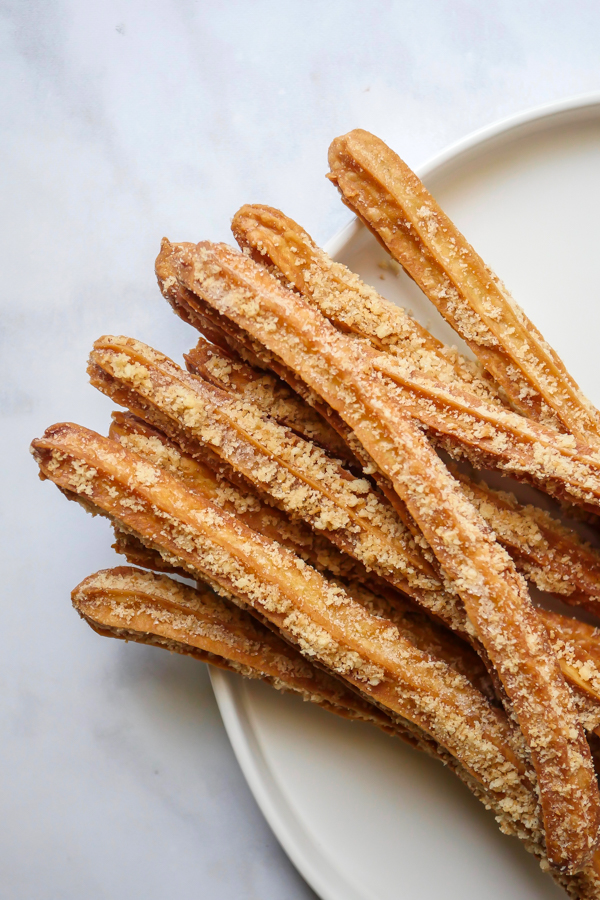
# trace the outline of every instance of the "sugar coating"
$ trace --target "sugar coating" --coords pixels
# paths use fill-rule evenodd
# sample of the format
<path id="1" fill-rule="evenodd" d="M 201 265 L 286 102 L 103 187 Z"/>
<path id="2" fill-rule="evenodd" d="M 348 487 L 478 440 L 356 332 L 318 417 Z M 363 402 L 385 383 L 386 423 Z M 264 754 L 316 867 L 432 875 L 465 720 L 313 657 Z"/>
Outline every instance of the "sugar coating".
<path id="1" fill-rule="evenodd" d="M 203 244 L 195 248 L 179 244 L 169 251 L 180 282 L 264 343 L 341 414 L 392 481 L 464 600 L 470 620 L 498 671 L 517 714 L 536 764 L 552 860 L 568 866 L 589 857 L 597 832 L 598 798 L 589 753 L 571 696 L 523 584 L 510 559 L 427 444 L 423 436 L 390 399 L 386 380 L 373 370 L 373 352 L 337 332 L 312 309 L 248 259 L 222 246 Z M 382 369 L 391 364 L 388 354 L 379 354 L 376 362 Z"/>
<path id="2" fill-rule="evenodd" d="M 391 624 L 373 616 L 342 591 L 280 547 L 257 537 L 232 518 L 195 500 L 167 474 L 157 469 L 154 485 L 136 485 L 136 498 L 143 498 L 145 513 L 131 513 L 119 500 L 132 496 L 130 477 L 136 458 L 119 445 L 79 428 L 67 435 L 53 436 L 37 443 L 36 453 L 43 467 L 43 455 L 52 458 L 52 448 L 64 454 L 69 444 L 70 455 L 87 466 L 93 465 L 99 473 L 94 480 L 94 503 L 145 541 L 174 557 L 190 571 L 208 579 L 267 616 L 308 653 L 351 681 L 396 713 L 412 720 L 454 753 L 461 762 L 501 800 L 507 816 L 531 829 L 540 828 L 534 797 L 521 779 L 527 770 L 516 759 L 509 723 L 491 708 L 470 682 L 443 662 L 419 651 Z M 51 476 L 63 489 L 74 490 L 79 484 L 74 468 L 66 458 Z M 106 488 L 109 483 L 119 496 L 113 498 Z"/>

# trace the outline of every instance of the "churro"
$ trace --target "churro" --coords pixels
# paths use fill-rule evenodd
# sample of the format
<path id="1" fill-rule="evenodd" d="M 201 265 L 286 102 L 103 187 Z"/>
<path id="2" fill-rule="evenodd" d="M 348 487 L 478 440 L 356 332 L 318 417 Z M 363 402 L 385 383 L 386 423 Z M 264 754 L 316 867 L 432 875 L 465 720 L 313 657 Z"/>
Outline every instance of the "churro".
<path id="1" fill-rule="evenodd" d="M 311 664 L 293 647 L 246 612 L 218 595 L 206 585 L 191 587 L 164 575 L 157 575 L 130 567 L 119 567 L 94 573 L 72 590 L 72 601 L 75 608 L 93 629 L 102 635 L 156 645 L 249 677 L 264 680 L 277 689 L 297 693 L 302 697 L 344 717 L 368 721 L 393 734 L 398 730 L 397 724 L 377 707 L 365 701 L 341 681 Z M 410 732 L 400 732 L 402 737 L 414 740 Z"/>
<path id="2" fill-rule="evenodd" d="M 484 646 L 506 690 L 530 748 L 538 776 L 549 860 L 563 871 L 578 871 L 591 857 L 598 833 L 598 792 L 587 744 L 577 720 L 573 701 L 543 627 L 532 606 L 525 585 L 511 561 L 414 422 L 398 402 L 381 374 L 382 360 L 391 358 L 342 335 L 315 309 L 248 258 L 221 244 L 173 245 L 163 241 L 161 265 L 167 255 L 180 285 L 196 294 L 278 356 L 341 415 L 392 482 L 463 600 L 470 623 Z"/>
<path id="3" fill-rule="evenodd" d="M 499 402 L 498 392 L 490 377 L 485 375 L 480 366 L 437 340 L 418 322 L 401 308 L 387 300 L 342 264 L 334 261 L 318 246 L 301 226 L 278 210 L 260 205 L 244 205 L 232 219 L 232 231 L 241 249 L 248 252 L 259 263 L 268 267 L 273 274 L 313 303 L 337 327 L 345 332 L 367 340 L 377 349 L 409 361 L 411 366 L 425 375 L 434 375 L 437 380 L 453 384 L 462 383 L 475 393 Z"/>
<path id="4" fill-rule="evenodd" d="M 235 471 L 224 465 L 218 457 L 201 453 L 195 458 L 186 453 L 163 433 L 132 414 L 113 412 L 109 436 L 177 477 L 192 490 L 198 490 L 223 510 L 236 515 L 250 528 L 291 549 L 311 564 L 338 577 L 354 579 L 364 577 L 366 571 L 357 561 L 342 553 L 319 533 L 306 526 L 300 520 L 292 520 L 275 507 L 266 505 L 257 493 L 248 488 L 247 484 L 237 485 Z"/>
<path id="5" fill-rule="evenodd" d="M 315 443 L 334 457 L 342 459 L 347 464 L 356 466 L 356 459 L 349 451 L 347 444 L 326 420 L 273 372 L 257 368 L 244 361 L 236 354 L 213 345 L 201 337 L 195 346 L 184 356 L 188 370 L 221 389 L 231 391 L 248 399 L 274 419 L 302 437 Z"/>
<path id="6" fill-rule="evenodd" d="M 462 482 L 467 495 L 493 530 L 497 538 L 509 551 L 519 571 L 540 590 L 560 595 L 569 604 L 584 607 L 592 612 L 600 613 L 600 554 L 580 539 L 576 531 L 565 526 L 550 514 L 535 506 L 520 504 L 512 494 L 492 489 L 484 482 L 453 469 L 453 475 Z M 266 386 L 265 373 L 242 362 L 232 354 L 225 354 L 222 350 L 207 343 L 201 338 L 197 347 L 186 355 L 188 369 L 203 376 L 210 375 L 215 386 L 235 393 L 251 391 L 251 395 L 266 413 L 285 424 L 280 411 L 278 394 Z M 297 394 L 294 404 L 299 422 L 303 420 L 303 410 L 312 410 Z M 242 374 L 239 378 L 230 377 L 227 372 L 232 365 Z M 210 371 L 203 361 L 210 358 Z M 325 439 L 321 445 L 327 447 Z"/>
<path id="7" fill-rule="evenodd" d="M 600 423 L 598 412 L 582 393 L 560 359 L 514 301 L 504 285 L 484 263 L 411 170 L 385 143 L 368 132 L 358 129 L 333 140 L 329 152 L 330 178 L 340 191 L 343 200 L 373 232 L 419 286 L 502 387 L 515 407 L 526 415 L 567 431 L 588 443 L 598 446 L 600 439 Z"/>
<path id="8" fill-rule="evenodd" d="M 157 429 L 130 414 L 114 413 L 109 436 L 156 465 L 173 474 L 191 490 L 200 490 L 222 509 L 236 515 L 252 529 L 292 550 L 316 568 L 342 580 L 344 589 L 374 613 L 385 616 L 402 628 L 410 631 L 411 637 L 420 648 L 444 659 L 472 681 L 489 699 L 495 699 L 488 669 L 465 641 L 454 636 L 417 608 L 406 597 L 369 573 L 360 563 L 338 550 L 316 532 L 306 528 L 301 522 L 291 520 L 275 508 L 264 506 L 258 497 L 215 478 L 207 468 L 185 453 Z M 563 672 L 576 691 L 575 699 L 580 719 L 587 732 L 600 726 L 600 698 L 595 685 L 588 681 L 582 685 L 582 675 L 573 671 L 569 654 L 556 644 L 555 649 Z M 161 572 L 174 570 L 179 574 L 186 574 L 181 568 L 169 565 L 158 552 L 147 548 L 131 535 L 115 526 L 115 550 L 125 556 L 130 563 Z"/>
<path id="9" fill-rule="evenodd" d="M 519 480 L 530 483 L 561 500 L 578 505 L 592 513 L 597 513 L 600 506 L 600 454 L 596 448 L 533 420 L 529 420 L 484 396 L 473 393 L 467 383 L 436 380 L 434 369 L 425 373 L 417 371 L 411 358 L 375 350 L 370 344 L 353 348 L 355 355 L 370 358 L 370 365 L 387 384 L 388 393 L 393 395 L 398 408 L 421 423 L 434 443 L 457 459 L 466 458 L 477 468 L 496 469 Z M 255 361 L 270 367 L 301 393 L 304 380 L 289 366 L 274 351 L 258 352 L 258 344 L 247 331 L 235 323 L 239 335 L 247 335 L 244 345 L 252 344 Z M 158 278 L 168 297 L 177 294 L 173 254 L 160 253 L 157 265 Z M 313 398 L 317 391 L 312 390 L 306 400 L 318 408 Z M 188 290 L 186 304 L 193 307 L 192 292 Z M 205 299 L 197 296 L 196 302 L 207 306 Z M 332 405 L 325 403 L 321 412 Z"/>
<path id="10" fill-rule="evenodd" d="M 305 658 L 293 647 L 242 609 L 220 597 L 204 584 L 195 589 L 162 575 L 156 576 L 127 566 L 97 572 L 83 580 L 72 592 L 72 604 L 85 621 L 100 635 L 148 644 L 186 655 L 249 678 L 263 680 L 278 690 L 298 694 L 304 699 L 340 716 L 373 724 L 449 767 L 485 805 L 499 813 L 502 825 L 506 826 L 505 817 L 494 796 L 472 777 L 448 752 L 412 723 L 390 715 Z M 543 857 L 543 848 L 530 837 L 529 848 Z"/>
<path id="11" fill-rule="evenodd" d="M 589 509 L 598 503 L 579 489 L 585 485 L 585 471 L 568 487 L 557 482 L 555 476 L 562 470 L 570 481 L 571 470 L 578 467 L 577 456 L 582 456 L 593 469 L 597 480 L 599 457 L 584 435 L 580 447 L 567 439 L 566 445 L 571 448 L 563 461 L 552 453 L 553 444 L 560 446 L 565 440 L 552 428 L 531 431 L 521 419 L 500 408 L 491 386 L 468 368 L 469 362 L 438 342 L 401 310 L 378 294 L 344 266 L 331 260 L 296 223 L 277 210 L 258 206 L 245 206 L 234 217 L 232 229 L 239 243 L 313 304 L 337 327 L 368 340 L 372 346 L 395 357 L 398 365 L 385 367 L 386 374 L 396 381 L 406 410 L 430 429 L 430 436 L 453 456 L 466 456 L 477 467 L 497 468 L 523 480 L 532 482 L 561 498 L 587 505 Z"/>
<path id="12" fill-rule="evenodd" d="M 292 515 L 300 518 L 342 550 L 400 590 L 410 595 L 457 630 L 465 631 L 465 616 L 456 594 L 443 583 L 395 512 L 364 478 L 356 477 L 316 445 L 292 433 L 261 412 L 254 403 L 221 390 L 180 368 L 173 362 L 140 342 L 120 337 L 105 337 L 96 341 L 90 359 L 89 372 L 94 385 L 133 412 L 149 420 L 179 444 L 192 457 L 203 454 L 205 446 L 241 475 L 253 488 Z"/>
<path id="13" fill-rule="evenodd" d="M 531 504 L 522 505 L 512 493 L 492 489 L 481 479 L 470 478 L 458 471 L 454 471 L 470 501 L 475 505 L 493 530 L 497 538 L 509 551 L 518 569 L 540 590 L 559 595 L 564 602 L 574 606 L 580 606 L 595 614 L 600 614 L 600 553 L 582 540 L 575 530 L 567 527 L 545 510 Z"/>
<path id="14" fill-rule="evenodd" d="M 61 424 L 48 429 L 44 437 L 33 442 L 32 449 L 43 476 L 96 512 L 102 512 L 196 577 L 265 618 L 311 659 L 321 663 L 396 716 L 401 715 L 428 733 L 501 801 L 506 798 L 507 815 L 517 827 L 538 828 L 529 785 L 530 774 L 517 731 L 457 670 L 421 651 L 388 620 L 372 614 L 288 550 L 258 534 L 196 492 L 191 493 L 177 479 L 113 441 L 75 425 Z"/>

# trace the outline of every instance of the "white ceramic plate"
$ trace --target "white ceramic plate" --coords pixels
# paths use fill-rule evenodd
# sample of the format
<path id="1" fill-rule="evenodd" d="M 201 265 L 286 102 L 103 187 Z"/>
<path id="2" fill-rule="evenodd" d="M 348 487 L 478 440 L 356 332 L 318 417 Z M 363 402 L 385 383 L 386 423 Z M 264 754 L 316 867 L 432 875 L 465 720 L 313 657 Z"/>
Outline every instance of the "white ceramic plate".
<path id="1" fill-rule="evenodd" d="M 292 697 L 283 696 L 265 686 L 212 670 L 213 686 L 229 737 L 245 776 L 265 816 L 294 864 L 324 900 L 397 900 L 405 897 L 504 900 L 508 897 L 549 898 L 564 896 L 515 840 L 501 836 L 493 819 L 455 778 L 439 765 L 370 727 L 347 722 Z M 561 355 L 592 400 L 600 406 L 600 376 L 597 371 L 600 312 L 600 284 L 596 267 L 600 237 L 600 96 L 595 95 L 532 111 L 472 135 L 421 168 L 419 174 L 466 236 L 512 290 L 518 301 Z M 392 300 L 412 309 L 418 318 L 449 344 L 459 341 L 408 277 L 378 267 L 387 254 L 356 220 L 329 243 L 329 251 Z"/>

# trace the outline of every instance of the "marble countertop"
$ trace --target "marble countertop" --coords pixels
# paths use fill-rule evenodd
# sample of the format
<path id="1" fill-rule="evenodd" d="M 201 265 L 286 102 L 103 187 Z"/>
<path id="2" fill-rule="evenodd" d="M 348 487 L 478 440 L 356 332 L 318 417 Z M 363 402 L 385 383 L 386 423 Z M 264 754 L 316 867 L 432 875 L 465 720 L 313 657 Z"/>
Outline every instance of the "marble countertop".
<path id="1" fill-rule="evenodd" d="M 154 283 L 153 264 L 162 235 L 178 240 L 229 239 L 229 218 L 242 203 L 260 201 L 283 208 L 323 242 L 350 217 L 325 179 L 327 146 L 333 137 L 359 125 L 380 135 L 415 165 L 470 131 L 523 108 L 600 88 L 599 5 L 591 2 L 417 0 L 326 0 L 320 3 L 152 0 L 27 3 L 9 0 L 0 7 L 2 302 L 0 367 L 3 650 L 0 656 L 0 776 L 3 817 L 0 823 L 1 895 L 15 900 L 108 900 L 219 897 L 225 900 L 302 900 L 314 896 L 282 852 L 248 791 L 225 735 L 204 666 L 145 647 L 99 639 L 71 611 L 69 591 L 86 574 L 116 562 L 108 526 L 63 499 L 49 484 L 40 485 L 26 447 L 49 423 L 69 419 L 105 431 L 111 404 L 86 384 L 85 360 L 93 339 L 105 332 L 131 334 L 177 357 L 193 342 L 189 330 L 169 312 Z"/>

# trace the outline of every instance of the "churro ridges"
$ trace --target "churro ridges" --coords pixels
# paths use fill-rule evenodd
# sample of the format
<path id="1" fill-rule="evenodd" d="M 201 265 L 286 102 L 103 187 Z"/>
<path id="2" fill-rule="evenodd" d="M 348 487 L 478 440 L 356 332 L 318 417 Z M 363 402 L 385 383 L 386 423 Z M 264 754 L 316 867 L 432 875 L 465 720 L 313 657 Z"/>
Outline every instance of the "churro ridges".
<path id="1" fill-rule="evenodd" d="M 221 391 L 180 369 L 171 361 L 139 342 L 121 338 L 103 338 L 97 342 L 90 358 L 92 382 L 114 398 L 144 415 L 177 440 L 191 455 L 195 454 L 195 442 L 206 444 L 256 488 L 287 511 L 307 522 L 321 534 L 386 580 L 418 599 L 457 628 L 464 627 L 464 615 L 457 606 L 457 598 L 442 589 L 439 579 L 391 508 L 375 494 L 367 481 L 355 477 L 316 446 L 292 434 L 261 413 L 254 404 Z M 95 376 L 98 369 L 105 375 L 104 380 Z"/>
<path id="2" fill-rule="evenodd" d="M 258 205 L 246 205 L 237 212 L 232 221 L 232 231 L 241 249 L 249 250 L 256 261 L 268 266 L 272 272 L 314 304 L 336 327 L 367 340 L 378 349 L 401 357 L 422 373 L 450 383 L 463 382 L 475 393 L 498 401 L 497 391 L 489 378 L 485 378 L 479 366 L 461 356 L 456 350 L 446 347 L 402 309 L 384 298 L 343 265 L 334 261 L 318 247 L 298 224 L 278 210 Z"/>
<path id="3" fill-rule="evenodd" d="M 389 384 L 388 389 L 403 412 L 421 423 L 427 430 L 431 440 L 456 459 L 467 458 L 475 467 L 494 469 L 507 473 L 519 480 L 530 483 L 559 498 L 582 506 L 594 513 L 600 504 L 600 456 L 594 447 L 577 441 L 572 435 L 564 434 L 478 397 L 458 386 L 452 387 L 410 371 L 397 359 L 392 360 L 387 354 L 380 354 L 373 362 L 373 366 Z"/>
<path id="4" fill-rule="evenodd" d="M 396 591 L 390 589 L 381 581 L 374 582 L 367 571 L 356 562 L 299 522 L 291 520 L 277 509 L 265 506 L 256 495 L 241 492 L 234 486 L 216 478 L 207 468 L 182 451 L 158 431 L 130 414 L 114 413 L 109 436 L 148 461 L 175 476 L 185 486 L 206 496 L 221 509 L 233 515 L 253 530 L 293 551 L 320 571 L 326 571 L 342 581 L 344 589 L 367 610 L 375 615 L 387 617 L 422 650 L 446 661 L 464 675 L 487 696 L 494 697 L 489 676 L 481 660 L 469 645 L 432 620 Z M 172 567 L 154 550 L 149 550 L 135 538 L 115 527 L 116 549 L 134 563 L 157 571 L 169 571 Z"/>
<path id="5" fill-rule="evenodd" d="M 562 362 L 513 300 L 504 286 L 483 262 L 463 236 L 439 207 L 420 181 L 399 157 L 379 139 L 365 131 L 358 129 L 333 141 L 329 152 L 330 178 L 337 186 L 345 203 L 366 223 L 466 342 L 505 391 L 515 406 L 527 415 L 551 425 L 561 423 L 566 430 L 597 445 L 600 433 L 598 413 L 581 392 Z"/>
<path id="6" fill-rule="evenodd" d="M 347 445 L 319 413 L 305 402 L 273 373 L 257 369 L 244 362 L 237 356 L 212 345 L 201 337 L 194 348 L 184 355 L 188 370 L 217 387 L 247 398 L 279 423 L 289 428 L 300 436 L 317 444 L 333 456 L 352 464 L 357 463 L 349 452 Z"/>
<path id="7" fill-rule="evenodd" d="M 155 549 L 145 546 L 138 537 L 120 527 L 114 520 L 112 523 L 115 540 L 111 546 L 118 554 L 123 556 L 132 566 L 141 567 L 159 573 L 177 574 L 183 577 L 189 577 L 187 571 L 177 564 L 175 560 L 168 561 Z"/>
<path id="8" fill-rule="evenodd" d="M 590 857 L 598 830 L 598 791 L 583 733 L 578 725 L 572 699 L 522 581 L 484 523 L 417 428 L 398 407 L 385 382 L 373 372 L 373 352 L 340 334 L 317 312 L 248 259 L 223 245 L 200 244 L 195 249 L 164 243 L 161 255 L 170 254 L 182 285 L 195 292 L 277 355 L 342 415 L 394 485 L 465 602 L 469 617 L 503 682 L 534 757 L 540 787 L 550 862 L 569 871 L 578 870 Z"/>
<path id="9" fill-rule="evenodd" d="M 592 612 L 600 613 L 600 554 L 581 540 L 576 532 L 567 528 L 547 512 L 535 506 L 520 504 L 512 494 L 491 489 L 485 482 L 473 480 L 458 472 L 453 473 L 460 480 L 467 495 L 494 531 L 498 540 L 507 547 L 520 571 L 540 590 L 560 595 L 564 602 L 585 608 Z"/>
<path id="10" fill-rule="evenodd" d="M 600 554 L 581 542 L 576 532 L 567 528 L 546 512 L 532 505 L 523 506 L 511 495 L 490 489 L 483 481 L 476 482 L 453 468 L 453 473 L 461 482 L 467 495 L 493 530 L 497 538 L 509 551 L 519 570 L 541 590 L 559 594 L 572 605 L 583 605 L 591 611 L 600 611 Z M 263 410 L 270 415 L 300 429 L 306 412 L 312 410 L 297 395 L 293 404 L 294 418 L 289 414 L 287 402 L 283 407 L 283 416 L 278 393 L 264 380 L 265 373 L 253 368 L 200 339 L 198 346 L 188 354 L 190 370 L 205 376 L 209 375 L 216 386 L 245 393 L 248 384 L 258 383 L 259 387 L 252 394 Z M 391 503 L 397 495 L 390 495 L 382 481 L 378 481 Z M 320 445 L 328 444 L 328 435 L 321 435 Z M 201 363 L 207 358 L 211 359 L 211 367 Z M 233 366 L 236 375 L 228 374 Z"/>
<path id="11" fill-rule="evenodd" d="M 124 446 L 175 476 L 191 490 L 199 490 L 221 509 L 235 515 L 252 529 L 292 550 L 318 569 L 343 579 L 352 596 L 373 613 L 386 616 L 403 628 L 407 628 L 412 640 L 422 649 L 442 658 L 471 680 L 486 695 L 492 696 L 487 673 L 484 666 L 470 647 L 414 609 L 396 592 L 388 590 L 382 581 L 374 583 L 368 572 L 355 560 L 340 552 L 320 535 L 297 521 L 292 521 L 277 509 L 267 506 L 256 496 L 214 476 L 210 469 L 188 455 L 160 432 L 130 414 L 114 413 L 109 435 Z M 137 539 L 115 527 L 115 549 L 133 564 L 159 571 L 170 571 L 174 568 L 155 551 L 144 547 Z M 573 669 L 570 650 L 553 643 L 562 670 L 569 681 L 588 695 L 597 699 L 594 686 L 583 681 L 581 673 Z M 578 701 L 579 717 L 588 731 L 600 725 L 600 707 Z M 185 574 L 183 569 L 175 567 L 179 574 Z"/>
<path id="12" fill-rule="evenodd" d="M 338 680 L 312 665 L 290 645 L 247 613 L 217 595 L 207 586 L 190 587 L 163 575 L 157 575 L 128 567 L 119 567 L 95 573 L 84 580 L 72 592 L 73 605 L 93 629 L 104 635 L 161 646 L 252 678 L 263 679 L 278 689 L 298 693 L 303 697 L 345 717 L 359 719 L 376 724 L 390 732 L 406 736 L 391 719 Z"/>
<path id="13" fill-rule="evenodd" d="M 399 356 L 378 352 L 371 348 L 347 345 L 358 365 L 370 365 L 385 381 L 388 395 L 393 397 L 401 413 L 417 420 L 426 428 L 430 439 L 457 459 L 466 458 L 476 467 L 496 469 L 523 481 L 531 483 L 562 500 L 577 504 L 592 512 L 597 512 L 600 502 L 600 455 L 594 447 L 517 414 L 468 390 L 461 384 L 454 386 L 421 374 Z M 176 245 L 181 249 L 176 254 L 166 241 L 159 258 L 163 267 L 174 273 L 177 267 L 176 259 L 187 253 L 193 253 L 192 245 Z M 273 365 L 282 367 L 285 372 L 292 370 L 278 355 L 268 350 Z M 288 384 L 293 381 L 285 374 Z"/>
<path id="14" fill-rule="evenodd" d="M 549 635 L 551 643 L 563 662 L 564 666 L 569 668 L 571 680 L 584 692 L 598 700 L 600 696 L 600 630 L 591 625 L 546 609 L 539 609 L 538 613 L 545 625 Z"/>
<path id="15" fill-rule="evenodd" d="M 194 589 L 165 578 L 125 567 L 99 572 L 85 579 L 72 592 L 73 604 L 82 617 L 99 634 L 163 647 L 173 652 L 183 653 L 252 678 L 260 678 L 280 690 L 296 693 L 327 710 L 347 718 L 368 722 L 401 739 L 416 749 L 438 759 L 460 777 L 480 801 L 493 810 L 503 831 L 521 836 L 530 851 L 546 862 L 540 833 L 514 824 L 497 802 L 497 798 L 480 784 L 450 755 L 427 735 L 405 720 L 391 717 L 300 656 L 293 648 L 244 612 L 222 600 L 206 587 Z M 556 878 L 580 900 L 589 896 L 593 872 L 570 879 Z"/>
<path id="16" fill-rule="evenodd" d="M 176 477 L 192 490 L 199 490 L 221 509 L 235 515 L 252 529 L 292 550 L 320 570 L 325 570 L 337 577 L 354 579 L 367 577 L 366 571 L 360 563 L 337 549 L 332 543 L 299 520 L 292 519 L 276 507 L 270 506 L 246 484 L 242 487 L 235 484 L 235 472 L 209 459 L 209 464 L 187 454 L 164 434 L 132 414 L 114 412 L 108 436 Z M 117 536 L 117 549 L 133 561 L 139 550 L 130 540 L 124 541 Z"/>
<path id="17" fill-rule="evenodd" d="M 408 720 L 385 712 L 303 657 L 291 646 L 244 611 L 222 599 L 204 585 L 195 589 L 167 578 L 127 567 L 101 571 L 85 579 L 72 592 L 73 605 L 93 629 L 101 635 L 150 644 L 187 655 L 246 676 L 266 681 L 278 690 L 300 694 L 303 698 L 343 717 L 373 724 L 448 766 L 488 809 L 493 809 L 503 831 L 519 836 L 526 841 L 529 850 L 544 858 L 543 840 L 539 830 L 513 821 L 504 811 L 501 800 L 476 780 L 456 759 L 424 732 Z"/>
<path id="18" fill-rule="evenodd" d="M 536 812 L 527 783 L 527 767 L 520 757 L 518 734 L 468 681 L 441 661 L 421 652 L 387 620 L 374 616 L 288 551 L 250 531 L 242 523 L 186 490 L 176 479 L 112 441 L 75 425 L 55 425 L 31 445 L 43 476 L 118 522 L 168 558 L 176 558 L 196 577 L 200 577 L 243 604 L 247 604 L 276 627 L 306 655 L 319 661 L 395 714 L 408 718 L 448 750 L 503 803 L 506 799 L 506 815 L 525 827 L 536 830 Z"/>

